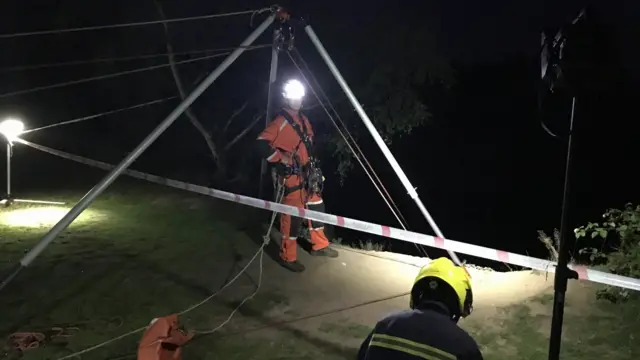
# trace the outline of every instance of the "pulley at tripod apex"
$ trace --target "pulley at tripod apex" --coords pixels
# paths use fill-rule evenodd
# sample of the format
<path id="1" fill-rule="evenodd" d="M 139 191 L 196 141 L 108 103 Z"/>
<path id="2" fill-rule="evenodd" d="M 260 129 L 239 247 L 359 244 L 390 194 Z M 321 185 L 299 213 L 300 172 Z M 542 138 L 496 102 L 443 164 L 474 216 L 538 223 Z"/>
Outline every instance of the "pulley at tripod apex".
<path id="1" fill-rule="evenodd" d="M 279 51 L 284 49 L 286 44 L 286 50 L 289 51 L 293 49 L 295 41 L 295 35 L 293 27 L 289 21 L 291 17 L 288 11 L 281 7 L 277 7 L 276 14 L 277 22 L 275 32 L 276 37 L 274 41 L 277 50 Z"/>

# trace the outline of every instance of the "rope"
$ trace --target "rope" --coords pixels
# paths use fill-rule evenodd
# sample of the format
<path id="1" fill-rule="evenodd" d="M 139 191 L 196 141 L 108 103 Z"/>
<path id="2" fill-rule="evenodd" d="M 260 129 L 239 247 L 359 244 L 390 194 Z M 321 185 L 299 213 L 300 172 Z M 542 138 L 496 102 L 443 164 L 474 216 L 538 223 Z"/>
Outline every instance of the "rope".
<path id="1" fill-rule="evenodd" d="M 371 172 L 378 182 L 397 213 L 396 217 L 400 217 L 399 222 L 406 231 L 407 229 L 406 224 L 407 222 L 380 179 L 366 157 L 349 131 L 348 128 L 331 102 L 328 97 L 311 71 L 307 63 L 297 49 L 298 48 L 293 48 L 308 73 L 316 84 L 319 91 L 326 100 L 320 103 L 322 106 L 326 102 L 336 116 L 338 120 L 344 128 L 346 133 L 353 144 Z M 294 60 L 292 60 L 300 72 L 304 75 L 302 71 Z M 351 151 L 356 155 L 354 150 L 350 147 Z M 349 146 L 350 144 L 345 139 L 345 140 Z M 361 162 L 361 164 L 364 169 L 364 165 Z M 325 109 L 327 113 L 329 112 Z M 316 96 L 318 98 L 317 93 Z"/>
<path id="2" fill-rule="evenodd" d="M 51 329 L 45 333 L 41 332 L 15 332 L 9 336 L 7 342 L 13 349 L 21 353 L 21 354 L 28 350 L 37 348 L 46 343 L 53 341 L 58 338 L 67 338 L 72 336 L 80 330 L 78 327 L 61 327 L 61 326 L 49 328 Z"/>
<path id="3" fill-rule="evenodd" d="M 346 125 L 319 84 L 319 83 L 298 51 L 294 47 L 294 50 L 303 63 L 307 71 L 311 76 L 317 85 L 318 90 L 327 101 L 322 100 L 297 62 L 288 50 L 287 54 L 302 76 L 314 95 L 337 130 L 341 137 L 363 169 L 403 229 L 407 231 L 406 221 L 382 182 L 353 137 L 348 130 Z M 351 141 L 348 140 L 325 105 L 326 102 L 338 119 L 348 135 Z M 430 257 L 424 247 L 414 243 L 417 250 L 426 257 Z M 358 151 L 358 153 L 351 144 L 352 141 Z M 362 158 L 366 162 L 367 166 L 363 163 Z"/>
<path id="4" fill-rule="evenodd" d="M 171 97 L 163 98 L 127 107 L 91 115 L 70 120 L 41 127 L 24 131 L 22 134 L 26 134 L 30 133 L 59 126 L 71 124 L 89 120 L 108 115 L 114 114 L 120 112 L 134 109 L 156 104 L 179 98 L 178 96 L 173 96 Z"/>
<path id="5" fill-rule="evenodd" d="M 235 332 L 231 332 L 225 336 L 231 336 L 244 334 L 255 331 L 262 330 L 268 328 L 280 326 L 324 316 L 330 315 L 338 313 L 355 309 L 361 307 L 370 305 L 403 297 L 410 295 L 410 292 L 403 293 L 386 297 L 368 301 L 352 305 L 347 307 L 331 310 L 297 318 L 262 326 L 252 328 L 241 331 Z"/>
<path id="6" fill-rule="evenodd" d="M 9 38 L 30 36 L 55 34 L 75 32 L 88 31 L 119 28 L 160 24 L 167 23 L 190 21 L 225 17 L 241 15 L 254 14 L 260 10 L 246 10 L 244 11 L 240 11 L 188 17 L 149 21 L 139 22 L 133 22 L 116 24 L 102 25 L 82 27 L 62 29 L 55 29 L 6 34 L 0 34 L 0 39 Z"/>
<path id="7" fill-rule="evenodd" d="M 263 252 L 264 245 L 262 245 L 248 263 L 245 266 L 236 276 L 221 288 L 211 295 L 202 301 L 189 307 L 177 314 L 182 315 L 193 310 L 209 301 L 223 291 L 239 278 L 247 269 L 259 254 Z M 144 326 L 113 338 L 98 344 L 77 352 L 57 359 L 58 360 L 63 360 L 72 358 L 89 352 L 105 346 L 124 338 L 145 330 L 148 326 Z"/>
<path id="8" fill-rule="evenodd" d="M 159 99 L 123 108 L 112 110 L 97 114 L 95 114 L 58 123 L 45 126 L 38 128 L 28 130 L 23 132 L 22 134 L 25 134 L 49 128 L 80 122 L 93 119 L 104 116 L 109 115 L 120 112 L 134 109 L 150 105 L 152 105 L 179 98 L 178 96 L 166 97 L 168 98 Z M 204 73 L 193 81 L 194 85 L 202 80 L 202 79 L 206 73 Z"/>
<path id="9" fill-rule="evenodd" d="M 265 245 L 263 244 L 260 249 L 259 268 L 259 275 L 258 284 L 255 291 L 250 295 L 244 299 L 238 305 L 230 314 L 225 321 L 224 321 L 219 325 L 213 329 L 204 331 L 195 331 L 195 333 L 200 334 L 208 334 L 216 332 L 230 322 L 230 321 L 237 311 L 248 301 L 254 298 L 258 292 L 260 288 L 263 274 L 263 267 L 264 247 Z"/>
<path id="10" fill-rule="evenodd" d="M 9 335 L 8 341 L 11 345 L 13 349 L 23 352 L 27 350 L 39 347 L 41 343 L 45 341 L 46 337 L 43 333 L 33 332 L 17 332 Z"/>
<path id="11" fill-rule="evenodd" d="M 260 254 L 260 268 L 258 284 L 256 289 L 251 295 L 246 298 L 234 309 L 226 320 L 214 329 L 196 332 L 202 334 L 209 334 L 217 331 L 227 324 L 244 303 L 251 299 L 256 295 L 260 288 L 263 274 L 263 256 L 265 246 L 269 243 L 271 230 L 273 226 L 277 214 L 274 210 L 270 225 L 263 239 L 263 243 L 246 265 L 228 282 L 221 288 L 203 300 L 193 305 L 178 313 L 180 316 L 192 311 L 208 302 L 236 281 L 249 267 Z M 142 327 L 85 349 L 57 359 L 58 360 L 64 360 L 79 356 L 110 344 L 121 339 L 145 330 L 147 326 Z M 284 193 L 284 186 L 281 186 L 277 196 L 280 201 Z"/>
<path id="12" fill-rule="evenodd" d="M 30 93 L 43 90 L 46 90 L 84 83 L 111 78 L 141 72 L 153 70 L 172 66 L 167 63 L 168 64 L 163 64 L 114 73 L 86 78 L 75 80 L 49 85 L 43 86 L 1 94 L 0 93 L 0 98 L 2 98 Z M 225 52 L 216 54 L 175 62 L 176 65 L 191 63 L 205 60 L 227 55 L 228 55 L 232 52 Z M 257 45 L 245 48 L 248 50 L 253 50 L 273 46 L 270 44 L 266 45 Z"/>
<path id="13" fill-rule="evenodd" d="M 270 239 L 270 234 L 277 216 L 277 212 L 273 211 L 270 223 L 266 233 L 263 238 L 263 244 L 261 248 L 262 250 L 260 253 L 260 262 L 258 283 L 255 291 L 250 295 L 244 299 L 231 313 L 226 320 L 216 327 L 210 330 L 202 331 L 195 331 L 195 333 L 203 335 L 210 334 L 216 332 L 229 323 L 231 319 L 235 314 L 244 304 L 246 302 L 254 298 L 260 290 L 263 274 L 263 263 L 264 247 L 269 243 Z M 284 195 L 285 190 L 284 183 L 279 183 L 276 198 L 276 202 L 280 203 Z"/>
<path id="14" fill-rule="evenodd" d="M 160 57 L 165 57 L 171 54 L 169 53 L 156 53 L 154 54 L 148 54 L 119 57 L 99 58 L 84 60 L 77 60 L 53 63 L 45 63 L 30 65 L 13 66 L 9 67 L 0 68 L 0 72 L 10 72 L 32 70 L 55 67 L 71 66 L 106 62 L 127 61 Z M 210 49 L 196 50 L 171 53 L 177 56 L 224 51 L 232 51 L 237 48 L 214 48 Z"/>
<path id="15" fill-rule="evenodd" d="M 297 322 L 303 321 L 347 311 L 381 302 L 392 300 L 410 295 L 410 292 L 403 293 L 386 297 L 372 300 L 352 305 L 347 307 L 330 310 L 305 316 L 289 320 L 274 323 L 262 326 L 255 327 L 239 331 L 232 332 L 221 335 L 222 336 L 230 336 L 243 335 L 252 332 L 285 325 Z M 218 330 L 221 326 L 208 332 L 195 332 L 201 335 L 202 337 L 194 338 L 193 342 L 203 338 L 202 336 L 210 334 Z M 57 359 L 58 360 L 62 360 L 68 357 Z M 127 356 L 136 356 L 134 355 L 124 355 Z"/>

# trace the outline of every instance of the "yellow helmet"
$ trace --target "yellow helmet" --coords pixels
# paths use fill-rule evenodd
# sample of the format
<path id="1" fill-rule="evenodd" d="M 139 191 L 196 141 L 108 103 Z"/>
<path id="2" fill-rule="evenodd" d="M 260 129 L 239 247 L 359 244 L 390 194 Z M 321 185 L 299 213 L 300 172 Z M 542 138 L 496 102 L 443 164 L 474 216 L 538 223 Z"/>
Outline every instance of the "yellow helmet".
<path id="1" fill-rule="evenodd" d="M 423 295 L 428 301 L 430 297 L 441 298 L 450 298 L 453 304 L 445 304 L 451 307 L 452 315 L 455 319 L 468 316 L 472 311 L 473 300 L 470 275 L 464 268 L 456 265 L 448 258 L 442 257 L 432 261 L 428 264 L 421 268 L 414 282 L 411 293 L 410 302 L 410 307 L 413 309 L 417 304 Z"/>

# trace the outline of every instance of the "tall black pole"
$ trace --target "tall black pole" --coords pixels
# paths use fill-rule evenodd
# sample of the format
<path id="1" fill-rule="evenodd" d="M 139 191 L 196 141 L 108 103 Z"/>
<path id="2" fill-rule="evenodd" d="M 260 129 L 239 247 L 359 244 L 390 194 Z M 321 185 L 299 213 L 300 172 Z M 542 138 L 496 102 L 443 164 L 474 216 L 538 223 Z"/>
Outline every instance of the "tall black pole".
<path id="1" fill-rule="evenodd" d="M 272 48 L 269 78 L 267 101 L 265 116 L 265 128 L 273 118 L 274 110 L 274 99 L 275 85 L 277 77 L 278 61 L 278 55 L 281 44 L 282 30 L 280 26 L 275 26 L 273 31 Z M 267 174 L 267 162 L 265 159 L 261 159 L 261 171 L 258 193 L 258 198 L 262 198 L 264 186 L 264 179 Z"/>
<path id="2" fill-rule="evenodd" d="M 571 199 L 572 163 L 572 158 L 575 114 L 576 110 L 576 97 L 574 96 L 572 100 L 568 141 L 565 170 L 564 190 L 563 197 L 561 219 L 561 224 L 558 255 L 558 261 L 555 274 L 554 283 L 554 294 L 553 313 L 549 344 L 549 360 L 559 360 L 562 337 L 563 320 L 565 303 L 565 297 L 569 279 L 577 279 L 578 276 L 576 272 L 568 268 L 569 252 L 568 239 L 573 235 L 569 225 L 569 204 Z"/>

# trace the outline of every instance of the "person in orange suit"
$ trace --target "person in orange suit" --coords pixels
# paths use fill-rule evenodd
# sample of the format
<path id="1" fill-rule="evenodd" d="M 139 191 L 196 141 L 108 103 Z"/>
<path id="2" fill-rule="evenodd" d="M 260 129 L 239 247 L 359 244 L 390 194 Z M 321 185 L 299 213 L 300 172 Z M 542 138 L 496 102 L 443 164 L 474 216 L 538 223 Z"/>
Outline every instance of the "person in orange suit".
<path id="1" fill-rule="evenodd" d="M 277 176 L 280 181 L 284 181 L 284 195 L 282 200 L 283 204 L 316 211 L 324 211 L 325 207 L 321 195 L 321 191 L 323 178 L 312 153 L 313 131 L 310 123 L 306 116 L 300 112 L 305 92 L 304 86 L 298 80 L 291 80 L 285 84 L 283 93 L 284 107 L 257 138 L 263 154 L 269 164 L 275 167 Z M 301 272 L 306 269 L 297 259 L 297 239 L 303 219 L 280 213 L 280 231 L 282 235 L 280 255 L 282 265 L 293 272 Z M 304 220 L 309 229 L 312 245 L 311 255 L 318 256 L 338 257 L 338 252 L 330 247 L 330 243 L 324 232 L 324 224 L 309 220 Z"/>

